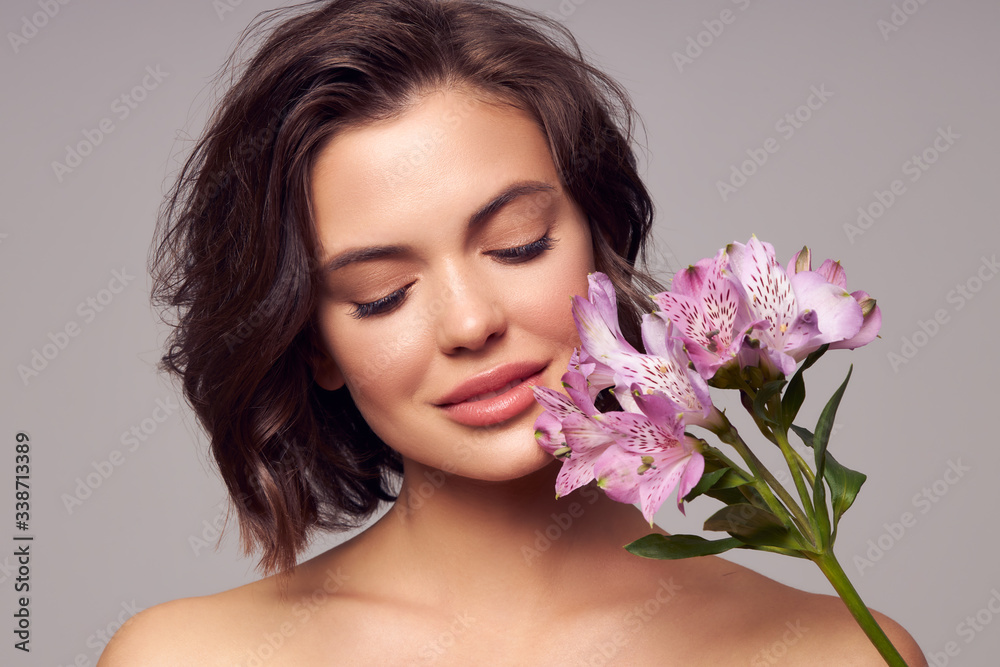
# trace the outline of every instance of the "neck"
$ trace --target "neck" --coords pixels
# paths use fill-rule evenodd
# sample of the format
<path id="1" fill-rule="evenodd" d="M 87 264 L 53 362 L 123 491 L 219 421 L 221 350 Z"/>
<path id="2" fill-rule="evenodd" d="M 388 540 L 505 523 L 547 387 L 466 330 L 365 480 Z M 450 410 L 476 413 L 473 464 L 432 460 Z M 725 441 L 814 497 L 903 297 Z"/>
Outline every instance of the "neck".
<path id="1" fill-rule="evenodd" d="M 487 482 L 454 476 L 407 460 L 404 480 L 396 504 L 372 529 L 383 544 L 393 544 L 397 562 L 386 567 L 405 566 L 408 571 L 426 572 L 427 587 L 420 595 L 444 597 L 457 590 L 469 591 L 470 584 L 477 587 L 483 596 L 511 590 L 538 591 L 540 596 L 551 590 L 577 586 L 593 577 L 595 565 L 637 559 L 622 548 L 627 543 L 653 531 L 635 507 L 612 501 L 591 485 L 556 500 L 554 486 L 559 467 L 555 462 L 529 475 L 511 481 Z"/>

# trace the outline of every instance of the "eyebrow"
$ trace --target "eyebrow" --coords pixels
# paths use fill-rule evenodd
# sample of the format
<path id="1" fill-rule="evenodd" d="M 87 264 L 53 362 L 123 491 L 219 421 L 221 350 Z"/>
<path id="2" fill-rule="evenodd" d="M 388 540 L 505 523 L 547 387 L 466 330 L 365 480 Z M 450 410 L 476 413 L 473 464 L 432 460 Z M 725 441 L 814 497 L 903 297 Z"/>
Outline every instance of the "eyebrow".
<path id="1" fill-rule="evenodd" d="M 531 180 L 514 182 L 509 185 L 492 199 L 472 214 L 467 221 L 467 229 L 472 230 L 480 226 L 494 216 L 504 207 L 520 197 L 539 192 L 553 192 L 557 189 L 552 185 L 543 181 Z M 408 250 L 407 246 L 395 245 L 379 245 L 348 250 L 339 254 L 326 263 L 325 272 L 332 272 L 342 268 L 352 263 L 369 261 L 401 254 Z"/>

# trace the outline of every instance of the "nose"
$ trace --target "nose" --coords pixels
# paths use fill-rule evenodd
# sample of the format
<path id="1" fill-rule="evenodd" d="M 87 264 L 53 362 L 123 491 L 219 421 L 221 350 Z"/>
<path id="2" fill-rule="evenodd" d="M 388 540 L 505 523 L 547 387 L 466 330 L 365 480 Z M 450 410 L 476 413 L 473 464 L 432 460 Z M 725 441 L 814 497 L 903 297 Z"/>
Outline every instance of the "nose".
<path id="1" fill-rule="evenodd" d="M 502 336 L 507 326 L 506 315 L 498 289 L 489 281 L 480 276 L 470 275 L 452 267 L 438 293 L 440 308 L 435 322 L 437 343 L 444 354 L 454 354 L 465 350 L 478 351 L 490 342 Z"/>

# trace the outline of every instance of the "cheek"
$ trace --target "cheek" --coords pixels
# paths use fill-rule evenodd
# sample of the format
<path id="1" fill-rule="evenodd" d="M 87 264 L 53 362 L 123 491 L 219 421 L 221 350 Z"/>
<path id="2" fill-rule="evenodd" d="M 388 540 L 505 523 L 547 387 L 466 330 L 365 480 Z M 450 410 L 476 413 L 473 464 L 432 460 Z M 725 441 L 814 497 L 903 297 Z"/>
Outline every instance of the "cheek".
<path id="1" fill-rule="evenodd" d="M 548 339 L 571 348 L 580 345 L 578 334 L 572 315 L 572 296 L 588 297 L 588 274 L 594 270 L 592 253 L 589 243 L 589 234 L 573 238 L 571 252 L 565 252 L 545 270 L 545 275 L 531 282 L 523 293 L 525 297 L 521 303 L 521 311 L 536 333 Z"/>
<path id="2" fill-rule="evenodd" d="M 405 318 L 388 318 L 379 323 L 365 322 L 355 326 L 344 318 L 337 327 L 338 333 L 327 337 L 329 348 L 344 377 L 346 385 L 357 406 L 368 420 L 370 412 L 382 413 L 391 407 L 400 405 L 401 400 L 410 398 L 427 370 L 426 322 L 418 323 Z"/>

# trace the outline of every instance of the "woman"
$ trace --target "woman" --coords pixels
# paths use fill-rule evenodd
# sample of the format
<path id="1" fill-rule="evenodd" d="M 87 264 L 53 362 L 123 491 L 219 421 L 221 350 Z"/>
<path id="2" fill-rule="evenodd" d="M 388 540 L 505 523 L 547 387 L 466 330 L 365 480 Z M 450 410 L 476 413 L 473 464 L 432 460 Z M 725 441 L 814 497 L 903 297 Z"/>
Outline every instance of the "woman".
<path id="1" fill-rule="evenodd" d="M 648 561 L 624 552 L 622 545 L 650 532 L 636 508 L 610 501 L 593 487 L 557 500 L 553 491 L 558 464 L 534 442 L 534 383 L 557 388 L 577 339 L 568 297 L 587 292 L 587 273 L 601 270 L 615 281 L 627 336 L 637 343 L 639 308 L 657 284 L 635 268 L 650 229 L 653 210 L 630 149 L 631 106 L 618 85 L 585 63 L 571 35 L 551 22 L 500 3 L 417 0 L 336 0 L 308 6 L 276 23 L 225 97 L 169 199 L 153 264 L 157 299 L 180 312 L 164 365 L 182 379 L 186 396 L 211 437 L 213 453 L 231 494 L 246 552 L 260 549 L 264 579 L 231 591 L 156 605 L 125 624 L 102 656 L 102 665 L 396 665 L 401 664 L 628 665 L 773 664 L 779 654 L 787 664 L 882 664 L 839 600 L 793 590 L 724 560 Z M 312 531 L 358 525 L 386 502 L 393 504 L 377 523 L 344 544 L 295 566 Z M 924 664 L 918 648 L 900 626 L 878 617 L 911 664 Z"/>

